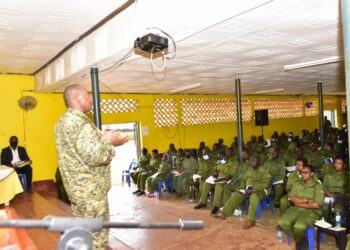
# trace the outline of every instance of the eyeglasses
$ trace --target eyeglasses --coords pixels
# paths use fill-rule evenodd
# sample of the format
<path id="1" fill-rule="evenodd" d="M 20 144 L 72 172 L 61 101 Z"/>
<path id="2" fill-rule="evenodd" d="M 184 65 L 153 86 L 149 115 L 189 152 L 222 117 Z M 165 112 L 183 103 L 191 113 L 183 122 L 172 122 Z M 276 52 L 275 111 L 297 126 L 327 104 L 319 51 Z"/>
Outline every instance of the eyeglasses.
<path id="1" fill-rule="evenodd" d="M 308 171 L 303 171 L 300 173 L 304 174 L 308 174 L 312 172 Z"/>

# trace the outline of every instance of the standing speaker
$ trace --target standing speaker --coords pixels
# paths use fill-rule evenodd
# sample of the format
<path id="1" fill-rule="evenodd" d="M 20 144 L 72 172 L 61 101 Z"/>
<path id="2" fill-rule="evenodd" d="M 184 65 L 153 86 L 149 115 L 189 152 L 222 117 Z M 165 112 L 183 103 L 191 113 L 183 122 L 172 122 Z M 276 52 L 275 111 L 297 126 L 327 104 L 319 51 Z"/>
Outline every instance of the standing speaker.
<path id="1" fill-rule="evenodd" d="M 268 110 L 266 109 L 264 110 L 255 110 L 255 125 L 258 126 L 264 126 L 269 125 Z"/>

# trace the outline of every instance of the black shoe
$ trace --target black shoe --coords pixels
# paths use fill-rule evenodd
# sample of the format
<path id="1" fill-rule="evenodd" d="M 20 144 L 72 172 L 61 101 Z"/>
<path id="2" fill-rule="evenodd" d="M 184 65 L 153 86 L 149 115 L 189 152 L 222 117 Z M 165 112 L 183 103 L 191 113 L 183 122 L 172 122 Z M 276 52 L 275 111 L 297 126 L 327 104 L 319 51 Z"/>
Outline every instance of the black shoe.
<path id="1" fill-rule="evenodd" d="M 212 208 L 211 214 L 215 214 L 219 211 L 219 207 L 214 206 L 213 210 Z"/>
<path id="2" fill-rule="evenodd" d="M 139 189 L 135 191 L 131 194 L 137 194 L 141 192 L 141 190 L 140 191 Z"/>
<path id="3" fill-rule="evenodd" d="M 137 193 L 137 196 L 141 196 L 147 194 L 143 191 L 139 191 L 141 192 Z"/>
<path id="4" fill-rule="evenodd" d="M 207 207 L 206 206 L 206 204 L 199 203 L 199 204 L 194 207 L 194 209 L 199 209 Z"/>

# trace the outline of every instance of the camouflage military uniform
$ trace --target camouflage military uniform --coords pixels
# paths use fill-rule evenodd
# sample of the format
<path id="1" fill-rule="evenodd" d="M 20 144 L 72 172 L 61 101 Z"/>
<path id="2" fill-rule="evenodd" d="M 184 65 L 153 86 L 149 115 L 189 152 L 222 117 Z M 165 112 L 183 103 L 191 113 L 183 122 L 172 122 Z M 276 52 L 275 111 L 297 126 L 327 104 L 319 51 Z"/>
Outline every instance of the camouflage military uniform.
<path id="1" fill-rule="evenodd" d="M 79 217 L 100 218 L 104 220 L 109 220 L 109 211 L 108 206 L 107 193 L 111 186 L 110 163 L 115 153 L 113 145 L 108 142 L 101 139 L 101 131 L 94 126 L 86 115 L 79 111 L 72 109 L 68 109 L 66 113 L 61 117 L 55 127 L 55 132 L 56 146 L 58 154 L 59 168 L 64 186 L 72 205 L 73 216 Z M 102 230 L 104 231 L 92 233 L 94 249 L 105 249 L 108 241 L 108 230 Z"/>

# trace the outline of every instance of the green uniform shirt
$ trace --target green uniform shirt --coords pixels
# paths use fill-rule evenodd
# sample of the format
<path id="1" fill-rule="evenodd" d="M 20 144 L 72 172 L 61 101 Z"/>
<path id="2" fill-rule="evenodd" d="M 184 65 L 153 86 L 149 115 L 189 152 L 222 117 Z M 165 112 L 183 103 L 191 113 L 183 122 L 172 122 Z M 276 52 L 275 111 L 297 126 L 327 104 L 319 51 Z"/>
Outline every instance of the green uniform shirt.
<path id="1" fill-rule="evenodd" d="M 267 160 L 262 167 L 267 169 L 274 178 L 275 183 L 277 181 L 283 180 L 286 174 L 286 170 L 285 169 L 283 160 L 282 160 L 278 158 L 274 160 L 272 159 Z"/>
<path id="2" fill-rule="evenodd" d="M 84 201 L 91 199 L 100 200 L 104 199 L 111 186 L 111 176 L 110 163 L 113 158 L 115 153 L 114 146 L 107 141 L 101 139 L 102 135 L 100 130 L 96 128 L 94 124 L 89 119 L 85 114 L 77 110 L 69 108 L 65 114 L 60 118 L 55 127 L 55 136 L 57 153 L 58 153 L 59 168 L 64 186 L 67 192 L 69 199 L 73 204 L 83 200 Z"/>
<path id="3" fill-rule="evenodd" d="M 197 174 L 201 176 L 202 177 L 208 177 L 214 175 L 216 170 L 216 160 L 210 158 L 210 159 L 207 160 L 201 159 L 198 161 L 198 170 Z"/>
<path id="4" fill-rule="evenodd" d="M 349 193 L 350 189 L 349 188 L 349 173 L 344 170 L 341 174 L 338 174 L 337 172 L 329 174 L 326 175 L 323 181 L 323 186 L 325 193 L 326 191 L 329 192 L 339 194 L 345 194 Z"/>
<path id="5" fill-rule="evenodd" d="M 297 157 L 295 154 L 292 154 L 288 151 L 287 151 L 284 156 L 284 162 L 286 166 L 295 166 L 295 164 Z"/>
<path id="6" fill-rule="evenodd" d="M 285 188 L 288 193 L 290 192 L 293 186 L 296 182 L 303 182 L 302 178 L 301 177 L 298 172 L 299 171 L 295 171 L 291 173 L 288 177 L 287 183 Z"/>
<path id="7" fill-rule="evenodd" d="M 290 193 L 287 195 L 290 197 L 296 197 L 308 199 L 311 199 L 318 203 L 321 207 L 322 206 L 324 197 L 323 187 L 321 183 L 319 182 L 317 178 L 313 178 L 313 182 L 309 185 L 305 185 L 304 181 L 300 182 L 295 182 Z M 303 208 L 306 209 L 310 209 L 308 208 Z"/>
<path id="8" fill-rule="evenodd" d="M 258 169 L 254 169 L 251 167 L 247 170 L 246 175 L 245 181 L 241 183 L 241 188 L 245 190 L 248 185 L 252 185 L 252 188 L 253 192 L 261 191 L 265 191 L 267 195 L 269 193 L 269 189 L 271 182 L 271 176 L 267 169 L 264 168 L 260 166 Z"/>
<path id="9" fill-rule="evenodd" d="M 320 151 L 313 152 L 311 151 L 307 151 L 305 154 L 305 158 L 307 158 L 309 164 L 312 166 L 316 167 L 318 169 L 322 168 L 322 167 L 324 163 L 324 159 L 320 152 Z"/>
<path id="10" fill-rule="evenodd" d="M 234 174 L 236 167 L 235 169 L 234 165 L 232 161 L 228 161 L 224 164 L 220 163 L 218 165 L 218 172 L 219 170 L 218 178 L 225 177 L 229 177 L 231 178 L 235 173 Z"/>
<path id="11" fill-rule="evenodd" d="M 147 171 L 148 166 L 150 163 L 150 156 L 148 155 L 144 156 L 143 154 L 139 159 L 138 163 L 137 165 L 140 171 Z"/>
<path id="12" fill-rule="evenodd" d="M 158 173 L 159 173 L 157 177 L 160 177 L 162 179 L 166 179 L 170 173 L 170 172 L 172 169 L 172 164 L 170 160 L 166 161 L 168 162 L 164 162 L 162 161 L 159 166 Z"/>
<path id="13" fill-rule="evenodd" d="M 160 164 L 162 161 L 162 159 L 158 157 L 159 158 L 154 158 L 156 159 L 152 158 L 150 159 L 150 163 L 148 167 L 148 171 L 151 173 L 153 173 L 157 172 L 158 169 Z"/>
<path id="14" fill-rule="evenodd" d="M 184 158 L 184 156 L 177 156 L 176 159 L 176 168 L 178 169 L 182 169 L 183 162 Z"/>
<path id="15" fill-rule="evenodd" d="M 189 157 L 191 158 L 184 158 L 182 167 L 184 175 L 185 174 L 192 174 L 196 173 L 198 169 L 198 165 L 197 160 L 194 159 L 194 157 Z"/>

